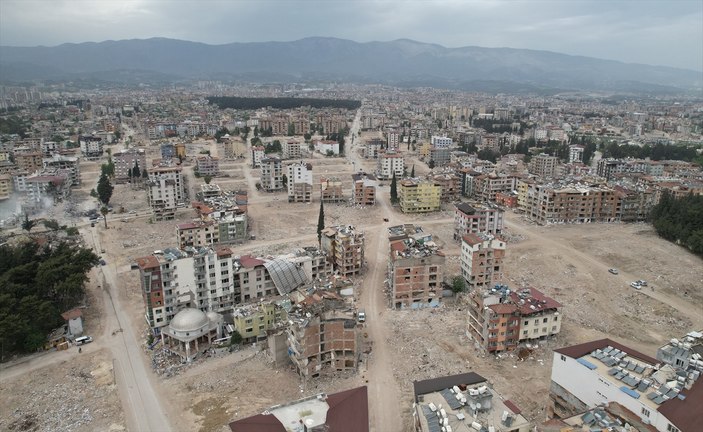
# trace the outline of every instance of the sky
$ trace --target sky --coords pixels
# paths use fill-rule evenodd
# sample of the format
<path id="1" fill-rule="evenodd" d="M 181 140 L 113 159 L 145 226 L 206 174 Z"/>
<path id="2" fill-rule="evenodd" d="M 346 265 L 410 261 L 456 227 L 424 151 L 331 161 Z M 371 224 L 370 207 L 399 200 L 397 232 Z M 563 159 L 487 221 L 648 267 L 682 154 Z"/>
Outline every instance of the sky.
<path id="1" fill-rule="evenodd" d="M 0 0 L 0 45 L 29 46 L 158 37 L 165 37 L 214 44 L 261 41 L 290 41 L 313 36 L 336 37 L 360 42 L 387 41 L 404 38 L 451 47 L 471 46 L 537 49 L 627 62 L 669 66 L 703 71 L 703 0 L 385 0 L 45 0 Z"/>

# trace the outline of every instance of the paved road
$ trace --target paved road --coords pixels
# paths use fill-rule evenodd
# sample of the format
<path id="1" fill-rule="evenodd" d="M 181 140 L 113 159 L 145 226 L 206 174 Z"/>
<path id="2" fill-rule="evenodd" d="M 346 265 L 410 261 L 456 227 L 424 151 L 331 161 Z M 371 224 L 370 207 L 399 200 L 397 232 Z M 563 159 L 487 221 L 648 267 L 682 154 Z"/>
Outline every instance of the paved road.
<path id="1" fill-rule="evenodd" d="M 134 325 L 129 316 L 123 309 L 116 288 L 116 269 L 112 263 L 105 266 L 101 266 L 104 309 L 105 330 L 102 338 L 112 353 L 114 372 L 127 423 L 128 429 L 132 431 L 170 431 L 172 428 L 158 398 L 154 387 L 158 385 L 154 376 L 140 347 L 141 341 L 134 333 L 133 329 L 141 327 Z M 101 249 L 100 240 L 95 229 L 88 228 L 88 234 L 97 250 Z"/>

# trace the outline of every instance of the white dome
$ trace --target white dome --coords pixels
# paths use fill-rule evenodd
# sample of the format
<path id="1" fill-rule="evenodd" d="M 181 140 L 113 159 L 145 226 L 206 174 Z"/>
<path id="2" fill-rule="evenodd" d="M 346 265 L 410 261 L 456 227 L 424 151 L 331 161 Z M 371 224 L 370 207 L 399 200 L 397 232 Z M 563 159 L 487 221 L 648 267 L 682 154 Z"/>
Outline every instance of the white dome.
<path id="1" fill-rule="evenodd" d="M 172 330 L 180 332 L 188 332 L 195 331 L 208 326 L 209 322 L 207 315 L 203 312 L 197 309 L 191 308 L 187 308 L 178 312 L 170 322 L 170 326 Z"/>

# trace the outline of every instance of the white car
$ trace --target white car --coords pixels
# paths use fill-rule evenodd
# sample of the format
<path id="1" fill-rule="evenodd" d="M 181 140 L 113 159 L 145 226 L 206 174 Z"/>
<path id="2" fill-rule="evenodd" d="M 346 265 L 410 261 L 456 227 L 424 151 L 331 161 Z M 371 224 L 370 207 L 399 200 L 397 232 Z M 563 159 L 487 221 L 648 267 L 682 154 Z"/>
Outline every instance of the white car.
<path id="1" fill-rule="evenodd" d="M 641 286 L 640 284 L 636 282 L 633 282 L 629 285 L 633 288 L 639 290 L 641 290 Z"/>

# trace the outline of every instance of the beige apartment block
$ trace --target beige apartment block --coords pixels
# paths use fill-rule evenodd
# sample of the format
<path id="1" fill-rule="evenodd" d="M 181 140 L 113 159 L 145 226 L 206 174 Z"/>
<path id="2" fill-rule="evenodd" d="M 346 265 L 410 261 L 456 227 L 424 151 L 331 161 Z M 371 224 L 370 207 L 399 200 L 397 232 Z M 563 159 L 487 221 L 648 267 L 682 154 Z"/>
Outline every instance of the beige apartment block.
<path id="1" fill-rule="evenodd" d="M 503 280 L 503 261 L 506 250 L 506 243 L 502 240 L 491 235 L 472 233 L 462 236 L 462 242 L 460 262 L 462 274 L 469 290 L 489 288 Z"/>
<path id="2" fill-rule="evenodd" d="M 333 265 L 335 272 L 344 277 L 360 275 L 364 262 L 364 236 L 363 232 L 357 231 L 354 226 L 347 225 L 345 226 L 337 226 L 325 228 L 322 232 L 321 242 L 322 244 L 322 250 L 326 252 Z"/>

